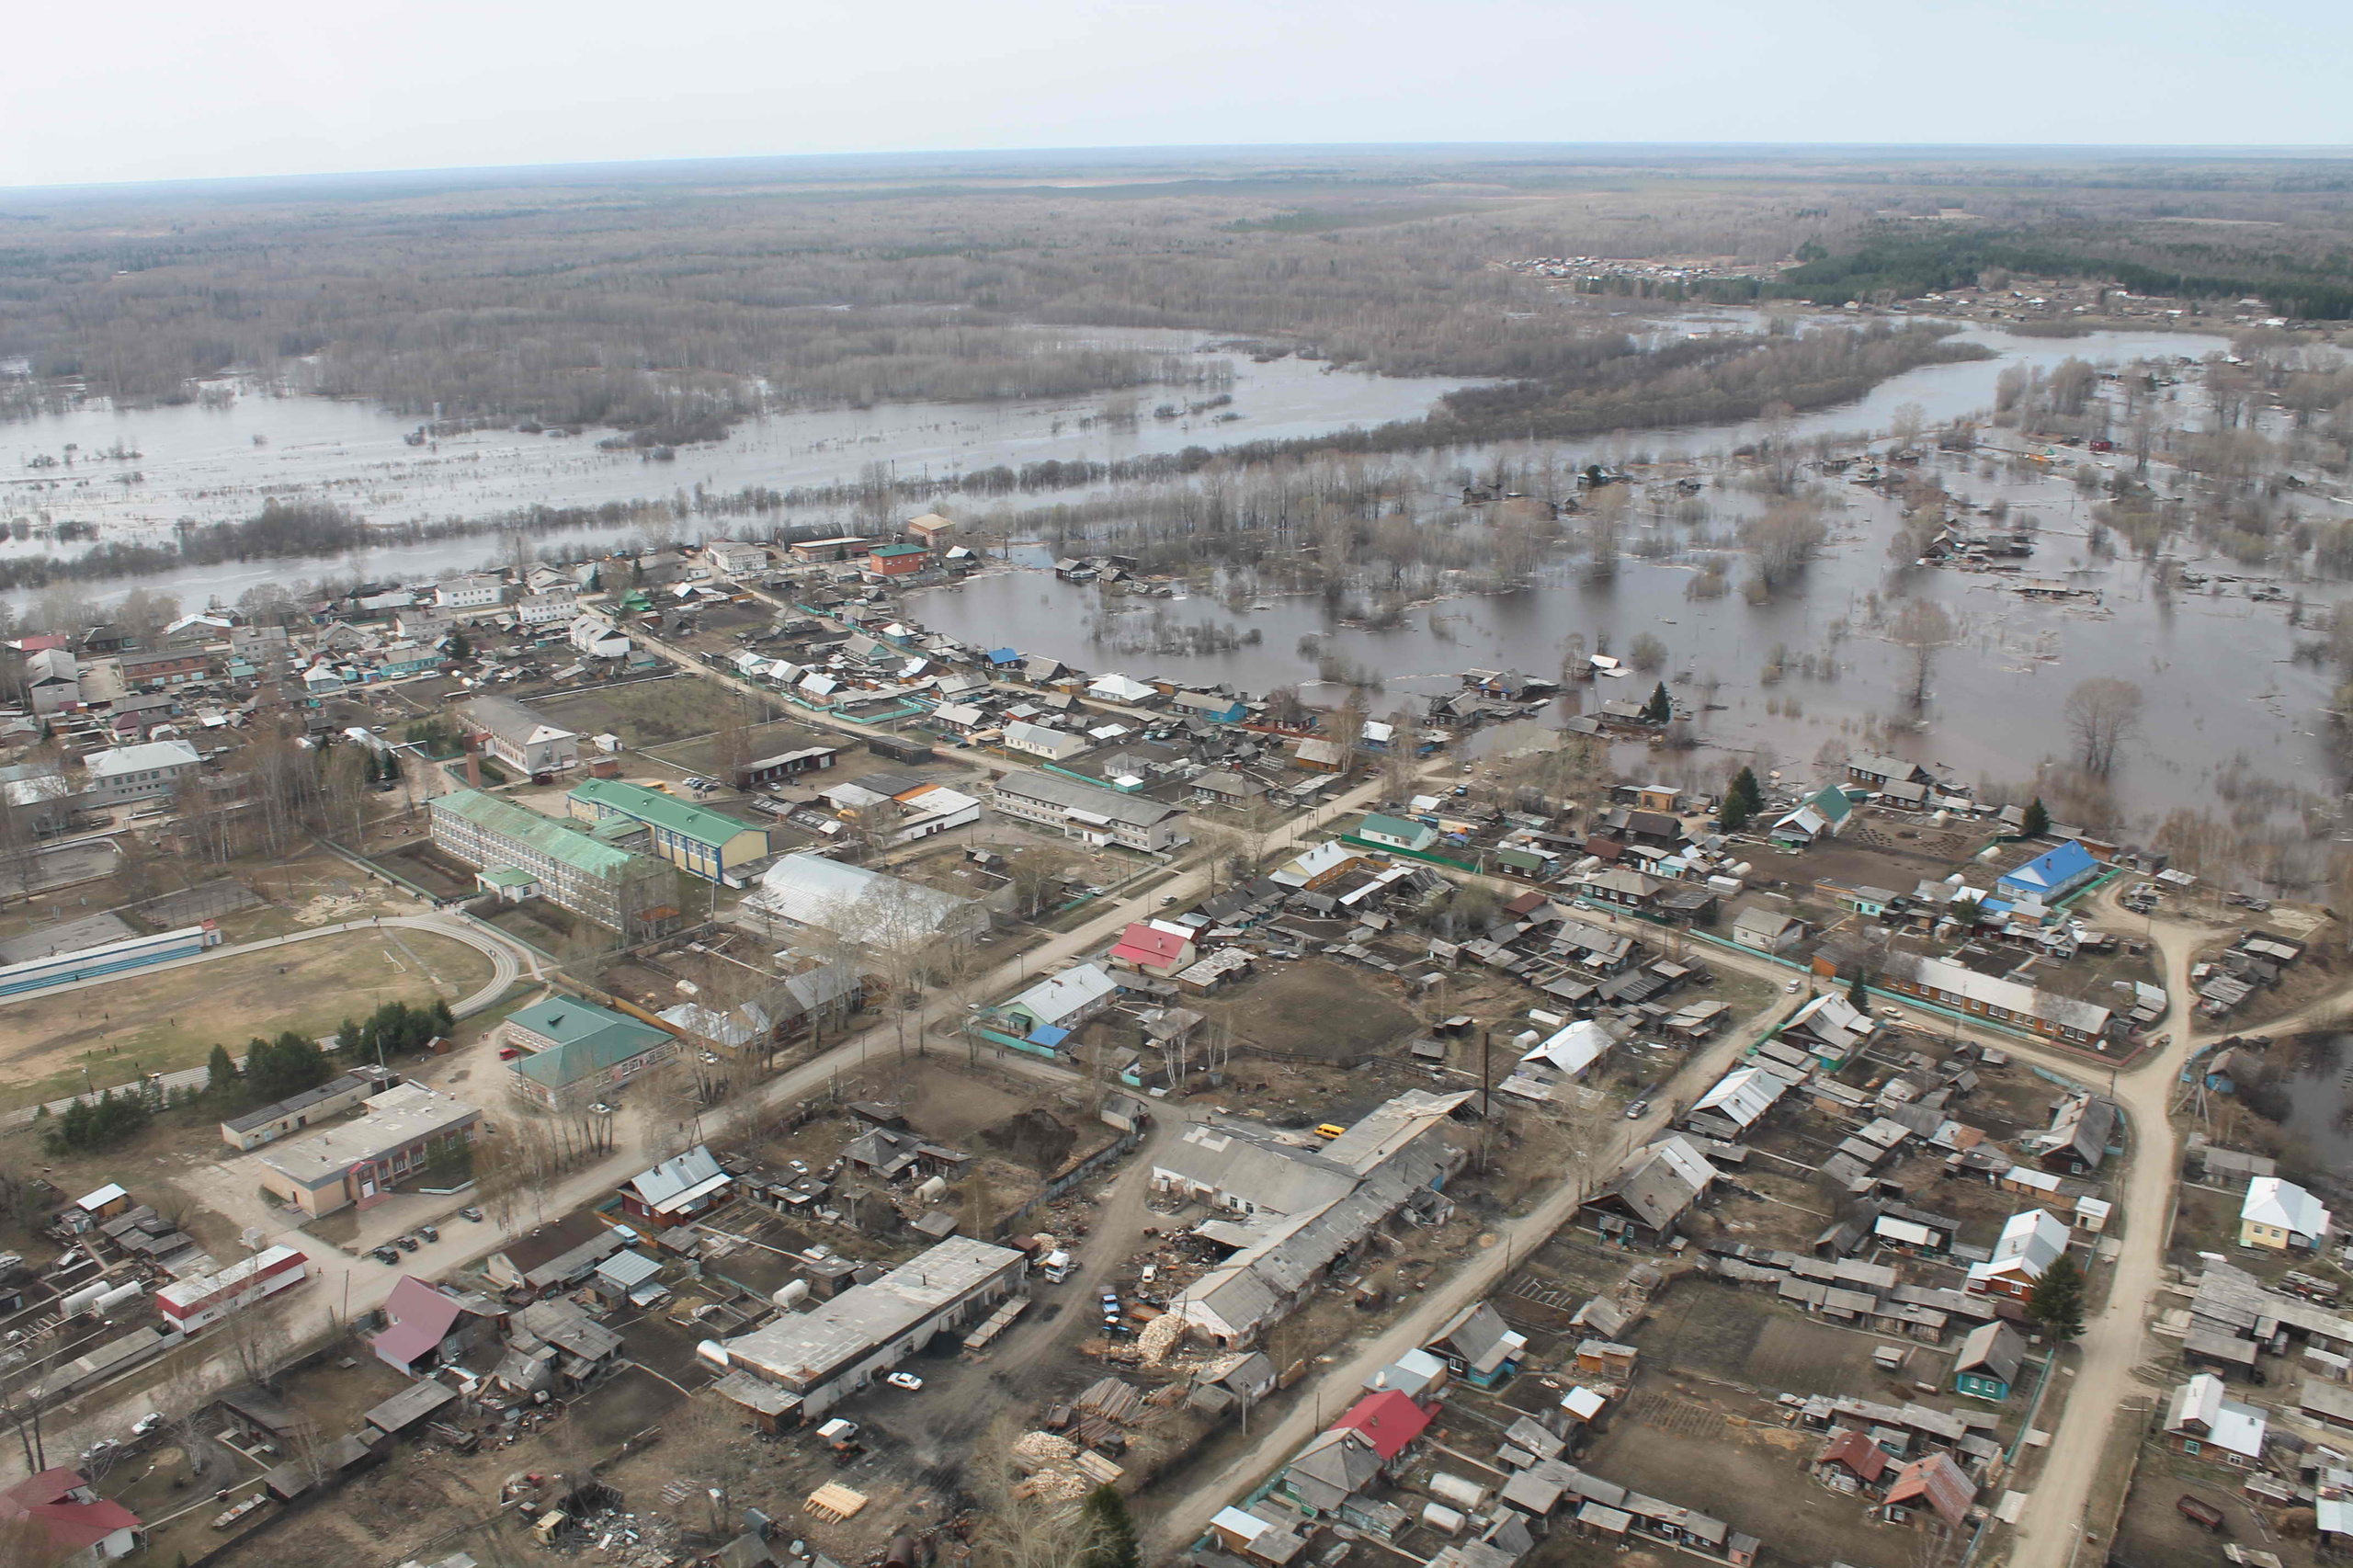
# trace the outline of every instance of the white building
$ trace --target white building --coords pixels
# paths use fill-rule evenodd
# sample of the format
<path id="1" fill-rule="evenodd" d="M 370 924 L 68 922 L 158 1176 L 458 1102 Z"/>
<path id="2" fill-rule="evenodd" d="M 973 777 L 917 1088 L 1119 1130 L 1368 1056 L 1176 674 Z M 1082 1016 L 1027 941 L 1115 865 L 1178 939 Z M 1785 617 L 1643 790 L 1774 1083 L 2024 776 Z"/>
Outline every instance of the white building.
<path id="1" fill-rule="evenodd" d="M 2317 1250 L 2333 1230 L 2330 1211 L 2305 1188 L 2273 1175 L 2252 1179 L 2242 1207 L 2240 1244 L 2274 1250 Z"/>
<path id="2" fill-rule="evenodd" d="M 782 1417 L 813 1418 L 873 1383 L 941 1333 L 978 1322 L 1023 1283 L 1029 1260 L 1020 1252 L 964 1237 L 951 1237 L 872 1281 L 853 1288 L 805 1313 L 787 1312 L 767 1326 L 723 1343 L 730 1369 L 756 1381 L 731 1392 L 735 1377 L 722 1379 L 716 1389 L 725 1397 L 758 1400 Z"/>
<path id="3" fill-rule="evenodd" d="M 1003 744 L 1006 750 L 1041 757 L 1051 761 L 1064 761 L 1086 752 L 1091 744 L 1087 737 L 1024 721 L 1014 721 L 1004 727 Z"/>
<path id="4" fill-rule="evenodd" d="M 1087 688 L 1087 696 L 1093 700 L 1132 706 L 1156 701 L 1161 697 L 1156 688 L 1116 672 L 1097 678 Z"/>
<path id="5" fill-rule="evenodd" d="M 85 760 L 94 803 L 105 805 L 168 795 L 201 765 L 196 748 L 182 740 L 165 740 L 95 753 Z"/>
<path id="6" fill-rule="evenodd" d="M 1999 1294 L 2023 1299 L 2067 1248 L 2069 1227 L 2044 1210 L 2035 1209 L 2014 1214 L 2005 1225 L 1989 1261 L 1970 1265 L 1964 1288 L 1973 1294 Z"/>
<path id="7" fill-rule="evenodd" d="M 1097 966 L 1089 962 L 1044 979 L 1019 994 L 1005 1006 L 1005 1012 L 1021 1018 L 1031 1030 L 1042 1026 L 1071 1030 L 1108 1009 L 1120 992 L 1117 983 Z"/>
<path id="8" fill-rule="evenodd" d="M 516 605 L 517 622 L 524 626 L 535 626 L 570 620 L 576 614 L 577 596 L 575 589 L 563 587 L 528 595 Z"/>
<path id="9" fill-rule="evenodd" d="M 618 659 L 628 657 L 631 651 L 631 640 L 610 623 L 596 616 L 583 614 L 571 622 L 568 633 L 572 644 L 584 654 L 597 658 Z"/>
<path id="10" fill-rule="evenodd" d="M 529 775 L 561 771 L 577 765 L 579 735 L 554 724 L 524 704 L 505 698 L 477 697 L 469 704 L 473 722 L 483 734 L 487 751 L 495 758 Z"/>
<path id="11" fill-rule="evenodd" d="M 707 541 L 702 548 L 706 557 L 719 575 L 731 578 L 757 574 L 766 570 L 768 563 L 767 551 L 756 544 L 722 540 Z"/>
<path id="12" fill-rule="evenodd" d="M 1174 805 L 1039 771 L 1017 769 L 994 783 L 995 805 L 1001 813 L 1060 829 L 1065 836 L 1097 846 L 1111 845 L 1152 853 L 1168 848 L 1178 841 L 1177 823 L 1186 813 Z"/>
<path id="13" fill-rule="evenodd" d="M 485 574 L 470 574 L 446 580 L 436 585 L 435 603 L 443 608 L 479 608 L 498 605 L 503 596 L 504 583 L 498 576 Z"/>
<path id="14" fill-rule="evenodd" d="M 891 948 L 928 940 L 969 941 L 989 926 L 987 908 L 976 902 L 860 867 L 850 866 L 813 854 L 801 853 L 781 857 L 761 874 L 761 886 L 740 905 L 744 915 L 772 919 L 792 926 L 822 930 L 858 946 Z"/>

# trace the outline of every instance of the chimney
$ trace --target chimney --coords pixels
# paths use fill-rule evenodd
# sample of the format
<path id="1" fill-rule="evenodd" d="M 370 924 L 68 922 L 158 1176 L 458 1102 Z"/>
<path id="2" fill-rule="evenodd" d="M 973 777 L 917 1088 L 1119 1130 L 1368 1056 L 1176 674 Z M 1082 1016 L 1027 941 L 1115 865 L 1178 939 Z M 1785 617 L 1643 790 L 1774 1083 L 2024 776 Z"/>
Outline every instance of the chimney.
<path id="1" fill-rule="evenodd" d="M 464 744 L 465 769 L 468 788 L 479 790 L 482 784 L 479 744 L 477 738 L 471 733 L 466 736 Z"/>

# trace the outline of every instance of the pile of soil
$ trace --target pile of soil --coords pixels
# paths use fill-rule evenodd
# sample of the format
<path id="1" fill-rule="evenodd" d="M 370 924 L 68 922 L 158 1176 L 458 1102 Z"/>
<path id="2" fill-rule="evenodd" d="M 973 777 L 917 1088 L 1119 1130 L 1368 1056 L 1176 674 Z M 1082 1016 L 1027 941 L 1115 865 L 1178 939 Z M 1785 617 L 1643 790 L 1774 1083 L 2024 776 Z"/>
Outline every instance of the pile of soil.
<path id="1" fill-rule="evenodd" d="M 983 1147 L 1045 1175 L 1057 1169 L 1067 1160 L 1078 1139 L 1077 1131 L 1043 1109 L 1034 1108 L 1022 1111 L 996 1125 L 981 1130 L 977 1137 Z"/>

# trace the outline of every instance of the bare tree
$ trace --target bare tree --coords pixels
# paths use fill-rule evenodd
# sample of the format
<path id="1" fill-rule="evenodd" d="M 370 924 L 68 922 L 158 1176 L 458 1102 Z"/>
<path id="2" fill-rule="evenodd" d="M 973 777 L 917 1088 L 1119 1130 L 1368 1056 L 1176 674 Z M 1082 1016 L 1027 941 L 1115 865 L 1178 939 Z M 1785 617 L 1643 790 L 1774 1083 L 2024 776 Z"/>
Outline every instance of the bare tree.
<path id="1" fill-rule="evenodd" d="M 1906 695 L 1909 705 L 1916 713 L 1925 708 L 1937 659 L 1942 648 L 1953 641 L 1957 631 L 1951 619 L 1940 606 L 1929 600 L 1915 598 L 1907 600 L 1894 619 L 1890 631 L 1891 640 L 1904 652 L 1908 680 Z"/>
<path id="2" fill-rule="evenodd" d="M 2075 758 L 2087 772 L 2103 778 L 2111 771 L 2120 747 L 2138 733 L 2145 698 L 2139 685 L 2116 676 L 2091 676 L 2076 685 L 2066 699 L 2063 714 L 2075 743 Z"/>

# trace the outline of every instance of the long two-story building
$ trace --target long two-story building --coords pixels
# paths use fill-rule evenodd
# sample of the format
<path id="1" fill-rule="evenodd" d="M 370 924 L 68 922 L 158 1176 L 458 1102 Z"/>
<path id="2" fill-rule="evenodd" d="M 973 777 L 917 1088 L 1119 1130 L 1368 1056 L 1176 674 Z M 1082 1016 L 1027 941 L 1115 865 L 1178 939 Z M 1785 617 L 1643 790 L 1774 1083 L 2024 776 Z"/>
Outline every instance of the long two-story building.
<path id="1" fill-rule="evenodd" d="M 1015 770 L 994 784 L 994 805 L 1003 813 L 1060 830 L 1065 836 L 1097 846 L 1110 845 L 1154 853 L 1173 847 L 1180 837 L 1177 825 L 1185 814 L 1182 807 L 1039 771 Z"/>

